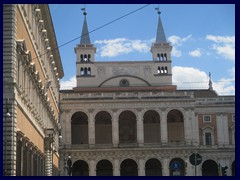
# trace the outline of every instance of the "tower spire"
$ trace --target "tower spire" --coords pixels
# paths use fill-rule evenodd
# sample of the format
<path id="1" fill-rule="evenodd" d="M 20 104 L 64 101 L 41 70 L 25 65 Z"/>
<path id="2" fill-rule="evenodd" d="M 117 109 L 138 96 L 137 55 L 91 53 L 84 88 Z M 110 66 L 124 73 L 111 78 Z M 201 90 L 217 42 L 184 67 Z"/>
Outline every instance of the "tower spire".
<path id="1" fill-rule="evenodd" d="M 80 42 L 80 45 L 90 45 L 91 43 L 89 35 L 88 27 L 86 17 L 87 14 L 85 6 L 83 7 L 85 8 L 81 8 L 82 12 L 83 10 L 84 20 L 82 31 Z"/>
<path id="2" fill-rule="evenodd" d="M 166 40 L 166 38 L 163 27 L 160 16 L 161 12 L 159 9 L 159 7 L 155 8 L 156 11 L 157 9 L 158 17 L 158 24 L 156 38 L 156 42 L 154 43 L 164 43 L 168 42 Z"/>

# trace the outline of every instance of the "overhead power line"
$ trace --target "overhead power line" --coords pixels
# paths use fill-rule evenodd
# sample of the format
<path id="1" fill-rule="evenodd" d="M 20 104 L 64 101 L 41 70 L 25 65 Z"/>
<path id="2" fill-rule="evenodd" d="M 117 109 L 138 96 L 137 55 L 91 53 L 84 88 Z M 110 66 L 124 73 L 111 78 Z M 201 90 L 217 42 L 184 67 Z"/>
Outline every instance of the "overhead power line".
<path id="1" fill-rule="evenodd" d="M 109 25 L 115 22 L 128 16 L 147 7 L 148 6 L 152 4 L 148 4 L 146 5 L 145 5 L 141 7 L 126 14 L 107 23 L 97 28 L 93 29 L 93 30 L 88 32 L 88 33 L 82 35 L 64 43 L 61 45 L 57 47 L 50 51 L 54 51 L 74 41 L 81 38 L 81 37 L 94 32 L 98 30 L 103 28 L 104 27 Z M 40 56 L 35 56 L 37 57 L 32 58 L 32 60 L 37 58 L 38 57 L 42 56 L 43 55 L 47 54 L 47 52 L 46 52 L 42 54 L 40 54 Z"/>

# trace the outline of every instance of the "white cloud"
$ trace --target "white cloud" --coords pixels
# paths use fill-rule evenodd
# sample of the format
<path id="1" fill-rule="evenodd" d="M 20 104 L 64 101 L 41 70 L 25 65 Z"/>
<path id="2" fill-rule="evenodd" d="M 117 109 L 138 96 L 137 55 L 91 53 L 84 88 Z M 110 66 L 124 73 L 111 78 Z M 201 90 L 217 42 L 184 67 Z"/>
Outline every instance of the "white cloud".
<path id="1" fill-rule="evenodd" d="M 208 75 L 204 72 L 199 70 L 192 67 L 184 67 L 176 66 L 172 68 L 173 80 L 173 84 L 176 84 L 179 89 L 207 89 L 208 87 Z"/>
<path id="2" fill-rule="evenodd" d="M 182 53 L 180 50 L 176 49 L 176 47 L 173 47 L 172 50 L 171 54 L 172 52 L 172 56 L 177 57 L 181 57 Z"/>
<path id="3" fill-rule="evenodd" d="M 211 40 L 217 43 L 233 44 L 235 44 L 235 36 L 218 36 L 208 35 L 207 34 L 206 39 Z"/>
<path id="4" fill-rule="evenodd" d="M 74 87 L 76 87 L 76 77 L 74 76 L 72 77 L 68 80 L 65 81 L 61 80 L 60 83 L 60 88 L 61 90 L 72 89 Z"/>
<path id="5" fill-rule="evenodd" d="M 173 84 L 177 85 L 178 90 L 179 89 L 208 89 L 209 78 L 207 74 L 205 72 L 195 68 L 191 67 L 184 67 L 176 66 L 172 68 L 173 80 Z M 230 79 L 222 78 L 221 79 L 215 82 L 213 80 L 213 89 L 220 95 L 234 95 L 235 93 L 235 86 L 233 82 L 231 82 L 235 79 L 229 78 Z M 233 69 L 229 70 L 233 72 Z"/>
<path id="6" fill-rule="evenodd" d="M 212 49 L 215 49 L 219 55 L 221 55 L 227 59 L 234 60 L 235 58 L 235 47 L 232 47 L 234 46 L 228 44 L 226 45 L 221 46 L 216 44 L 215 43 L 212 47 L 214 48 Z"/>
<path id="7" fill-rule="evenodd" d="M 195 49 L 197 50 L 190 51 L 189 54 L 190 56 L 195 57 L 199 57 L 203 54 L 202 53 L 200 49 Z"/>
<path id="8" fill-rule="evenodd" d="M 183 42 L 185 42 L 190 39 L 191 39 L 192 35 L 188 35 L 187 37 L 180 38 L 182 37 L 176 36 L 172 35 L 174 36 L 170 36 L 168 39 L 168 41 L 172 43 L 172 45 L 181 46 Z"/>
<path id="9" fill-rule="evenodd" d="M 182 56 L 182 52 L 176 47 L 182 46 L 183 42 L 185 42 L 191 39 L 192 35 L 188 35 L 187 37 L 181 37 L 173 35 L 174 36 L 170 36 L 168 39 L 168 40 L 173 46 L 172 52 L 172 56 L 176 57 L 180 57 Z"/>
<path id="10" fill-rule="evenodd" d="M 233 60 L 234 62 L 235 58 L 235 36 L 219 36 L 207 35 L 206 38 L 208 40 L 210 40 L 214 42 L 214 45 L 213 43 L 212 47 L 217 53 L 218 54 L 222 56 L 227 59 Z"/>
<path id="11" fill-rule="evenodd" d="M 233 79 L 228 78 L 230 79 L 221 78 L 223 79 L 218 80 L 220 81 L 214 82 L 213 80 L 213 89 L 220 95 L 235 95 L 235 84 L 233 83 Z"/>
<path id="12" fill-rule="evenodd" d="M 99 48 L 99 52 L 101 57 L 114 57 L 120 55 L 131 53 L 131 52 L 136 51 L 140 52 L 145 53 L 149 52 L 150 48 L 147 42 L 148 41 L 136 40 L 131 40 L 124 38 L 115 38 L 117 39 L 103 40 L 99 40 L 95 41 L 95 44 L 99 44 L 101 47 Z"/>

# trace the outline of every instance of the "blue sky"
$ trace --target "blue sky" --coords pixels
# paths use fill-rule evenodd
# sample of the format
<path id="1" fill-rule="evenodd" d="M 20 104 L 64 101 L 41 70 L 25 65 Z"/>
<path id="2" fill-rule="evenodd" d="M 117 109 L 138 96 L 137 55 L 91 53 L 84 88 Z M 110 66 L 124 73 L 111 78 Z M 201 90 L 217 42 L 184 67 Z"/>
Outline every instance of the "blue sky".
<path id="1" fill-rule="evenodd" d="M 158 16 L 155 8 L 159 6 L 164 30 L 168 41 L 172 43 L 173 48 L 172 53 L 172 62 L 173 84 L 177 85 L 179 89 L 187 89 L 208 88 L 208 74 L 211 73 L 213 84 L 213 88 L 220 95 L 235 95 L 235 5 L 221 4 L 160 4 L 161 5 L 152 4 L 130 15 L 91 33 L 90 36 L 91 41 L 97 48 L 97 52 L 95 57 L 95 61 L 126 61 L 152 60 L 152 56 L 150 52 L 150 48 L 156 37 L 157 23 Z M 85 6 L 82 4 L 73 4 L 69 5 L 63 4 L 51 4 L 50 9 L 58 44 L 60 46 L 76 38 L 81 36 L 83 21 L 83 17 L 81 9 Z M 86 4 L 88 28 L 91 31 L 145 5 L 143 4 Z M 69 89 L 76 86 L 76 56 L 74 52 L 74 48 L 80 42 L 80 38 L 59 48 L 65 75 L 61 81 L 61 89 Z"/>

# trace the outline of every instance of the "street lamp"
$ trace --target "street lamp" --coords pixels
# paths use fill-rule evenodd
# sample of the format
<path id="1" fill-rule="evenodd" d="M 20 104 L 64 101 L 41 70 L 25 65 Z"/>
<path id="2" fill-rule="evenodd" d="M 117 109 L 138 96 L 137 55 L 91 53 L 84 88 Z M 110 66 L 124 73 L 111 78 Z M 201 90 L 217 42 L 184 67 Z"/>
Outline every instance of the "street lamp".
<path id="1" fill-rule="evenodd" d="M 6 162 L 7 156 L 6 152 L 7 154 L 7 148 L 6 150 L 7 142 L 6 131 L 7 127 L 6 129 L 7 123 L 7 118 L 10 117 L 11 117 L 11 113 L 9 111 L 9 99 L 7 99 L 6 106 L 5 120 L 4 127 L 4 168 L 3 173 L 5 177 L 7 174 L 7 169 Z"/>

